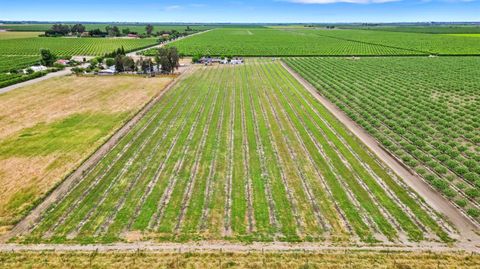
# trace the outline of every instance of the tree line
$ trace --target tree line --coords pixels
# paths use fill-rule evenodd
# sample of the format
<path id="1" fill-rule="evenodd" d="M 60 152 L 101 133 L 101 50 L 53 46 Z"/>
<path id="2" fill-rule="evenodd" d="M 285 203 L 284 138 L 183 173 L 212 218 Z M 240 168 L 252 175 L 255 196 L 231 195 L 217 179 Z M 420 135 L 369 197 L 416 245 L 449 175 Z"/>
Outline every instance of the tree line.
<path id="1" fill-rule="evenodd" d="M 137 72 L 147 74 L 155 73 L 155 71 L 160 73 L 171 74 L 179 68 L 180 55 L 176 47 L 166 47 L 158 48 L 153 59 L 148 57 L 139 59 L 136 61 L 131 57 L 127 56 L 123 47 L 107 54 L 102 57 L 98 57 L 90 60 L 90 65 L 87 69 L 78 68 L 72 69 L 75 73 L 90 72 L 98 72 L 103 67 L 99 64 L 103 62 L 108 67 L 114 66 L 117 73 L 128 72 Z"/>
<path id="2" fill-rule="evenodd" d="M 141 38 L 150 37 L 160 37 L 161 41 L 169 39 L 174 39 L 183 36 L 187 35 L 193 31 L 188 25 L 185 29 L 184 32 L 180 32 L 174 29 L 170 30 L 163 30 L 154 32 L 154 26 L 148 23 L 145 27 L 145 33 L 140 33 L 133 31 L 128 27 L 122 27 L 121 29 L 115 25 L 110 25 L 106 26 L 103 30 L 99 28 L 91 29 L 87 31 L 86 27 L 82 24 L 76 24 L 71 26 L 66 24 L 53 24 L 49 30 L 45 31 L 45 36 L 51 37 L 68 36 L 80 36 L 84 35 L 94 37 L 119 37 L 131 35 L 137 36 Z"/>

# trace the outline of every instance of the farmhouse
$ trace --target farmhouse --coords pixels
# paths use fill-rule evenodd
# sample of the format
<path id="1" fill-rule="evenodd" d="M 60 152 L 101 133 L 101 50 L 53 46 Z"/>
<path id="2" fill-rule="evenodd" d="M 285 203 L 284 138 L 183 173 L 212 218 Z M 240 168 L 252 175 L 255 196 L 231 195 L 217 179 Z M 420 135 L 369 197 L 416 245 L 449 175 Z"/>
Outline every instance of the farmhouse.
<path id="1" fill-rule="evenodd" d="M 69 64 L 70 62 L 69 60 L 61 59 L 57 60 L 55 63 L 62 65 L 64 65 L 64 66 Z"/>

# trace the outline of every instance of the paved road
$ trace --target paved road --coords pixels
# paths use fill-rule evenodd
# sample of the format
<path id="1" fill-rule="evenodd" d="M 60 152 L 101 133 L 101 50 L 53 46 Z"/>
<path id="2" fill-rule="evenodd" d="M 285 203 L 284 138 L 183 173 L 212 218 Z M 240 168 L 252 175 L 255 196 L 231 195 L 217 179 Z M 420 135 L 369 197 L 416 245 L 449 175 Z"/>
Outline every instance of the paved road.
<path id="1" fill-rule="evenodd" d="M 13 90 L 19 88 L 37 83 L 41 81 L 46 80 L 51 78 L 63 76 L 71 74 L 71 69 L 74 67 L 68 67 L 63 70 L 51 73 L 48 73 L 47 75 L 37 78 L 26 81 L 2 88 L 0 88 L 0 94 L 2 94 Z M 88 64 L 84 64 L 79 67 L 85 68 L 89 65 Z"/>
<path id="2" fill-rule="evenodd" d="M 479 228 L 467 217 L 458 209 L 435 190 L 431 186 L 418 176 L 409 171 L 404 164 L 390 154 L 378 144 L 377 140 L 370 135 L 361 127 L 352 120 L 340 109 L 317 91 L 315 87 L 293 70 L 286 64 L 282 61 L 282 65 L 323 105 L 343 124 L 355 135 L 378 157 L 389 167 L 426 201 L 431 207 L 448 218 L 458 231 L 461 238 L 457 238 L 461 241 L 467 242 L 471 241 L 480 244 Z"/>
<path id="3" fill-rule="evenodd" d="M 2 94 L 13 90 L 19 88 L 33 84 L 37 83 L 41 81 L 49 79 L 54 77 L 58 77 L 67 75 L 71 73 L 71 69 L 70 67 L 63 70 L 51 73 L 48 73 L 47 75 L 37 78 L 26 81 L 8 86 L 3 88 L 0 88 L 0 94 Z"/>
<path id="4" fill-rule="evenodd" d="M 197 35 L 198 35 L 211 31 L 212 29 L 204 31 L 195 33 L 187 36 L 181 37 L 177 39 L 172 41 L 168 41 L 164 43 L 156 45 L 146 48 L 128 53 L 126 55 L 130 57 L 133 57 L 137 55 L 137 53 L 145 51 L 150 49 L 163 47 L 164 46 L 175 41 L 187 38 Z"/>

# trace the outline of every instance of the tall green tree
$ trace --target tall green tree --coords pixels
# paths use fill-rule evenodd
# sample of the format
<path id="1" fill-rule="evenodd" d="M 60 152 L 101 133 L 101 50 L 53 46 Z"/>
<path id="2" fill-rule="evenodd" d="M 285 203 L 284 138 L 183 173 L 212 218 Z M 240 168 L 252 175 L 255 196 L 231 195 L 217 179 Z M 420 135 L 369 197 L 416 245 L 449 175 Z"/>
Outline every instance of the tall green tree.
<path id="1" fill-rule="evenodd" d="M 157 54 L 155 58 L 157 63 L 157 64 L 161 65 L 161 70 L 165 72 L 172 73 L 179 67 L 179 61 L 180 59 L 178 51 L 176 47 L 162 47 L 157 50 Z"/>
<path id="2" fill-rule="evenodd" d="M 148 24 L 145 29 L 146 29 L 146 31 L 147 35 L 151 35 L 153 31 L 154 27 L 150 24 Z"/>
<path id="3" fill-rule="evenodd" d="M 115 71 L 118 72 L 122 72 L 124 71 L 122 57 L 123 59 L 123 56 L 118 54 L 117 54 L 114 59 L 115 61 Z"/>
<path id="4" fill-rule="evenodd" d="M 53 66 L 54 62 L 56 61 L 56 57 L 50 50 L 46 49 L 42 49 L 40 50 L 41 58 L 41 63 L 42 65 L 50 67 Z"/>
<path id="5" fill-rule="evenodd" d="M 130 33 L 130 29 L 128 28 L 124 28 L 123 27 L 122 32 L 124 35 L 128 35 Z"/>
<path id="6" fill-rule="evenodd" d="M 73 33 L 81 34 L 81 33 L 85 32 L 86 29 L 84 25 L 80 24 L 74 24 L 76 25 L 72 26 L 71 31 Z"/>
<path id="7" fill-rule="evenodd" d="M 116 26 L 106 26 L 106 28 L 105 29 L 108 35 L 108 36 L 112 37 L 116 37 L 121 35 L 120 32 L 119 28 Z"/>

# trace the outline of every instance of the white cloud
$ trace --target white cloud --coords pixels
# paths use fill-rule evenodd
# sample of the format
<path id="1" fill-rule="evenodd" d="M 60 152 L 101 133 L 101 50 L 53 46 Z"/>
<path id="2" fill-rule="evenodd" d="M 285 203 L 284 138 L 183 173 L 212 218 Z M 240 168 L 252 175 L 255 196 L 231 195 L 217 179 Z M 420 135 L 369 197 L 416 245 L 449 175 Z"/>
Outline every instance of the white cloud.
<path id="1" fill-rule="evenodd" d="M 400 1 L 402 0 L 289 0 L 288 2 L 304 4 L 322 4 L 341 3 L 345 3 L 362 4 L 381 3 L 383 3 Z"/>
<path id="2" fill-rule="evenodd" d="M 182 6 L 178 5 L 171 5 L 164 8 L 165 11 L 172 11 L 177 10 L 182 8 Z"/>

